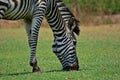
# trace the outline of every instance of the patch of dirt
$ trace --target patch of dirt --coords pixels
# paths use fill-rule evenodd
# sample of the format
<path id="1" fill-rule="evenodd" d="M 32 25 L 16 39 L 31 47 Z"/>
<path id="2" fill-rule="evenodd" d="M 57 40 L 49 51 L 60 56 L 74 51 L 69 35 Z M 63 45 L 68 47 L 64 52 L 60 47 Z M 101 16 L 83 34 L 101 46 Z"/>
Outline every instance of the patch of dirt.
<path id="1" fill-rule="evenodd" d="M 96 16 L 92 15 L 92 16 L 87 15 L 81 16 L 81 24 L 84 25 L 96 25 L 109 24 L 115 24 L 120 23 L 120 14 L 115 14 L 117 15 L 104 15 Z"/>
<path id="2" fill-rule="evenodd" d="M 23 25 L 22 21 L 18 20 L 16 21 L 4 20 L 0 20 L 0 28 L 18 28 L 22 26 Z"/>
<path id="3" fill-rule="evenodd" d="M 120 22 L 120 14 L 116 14 L 118 15 L 108 15 L 94 16 L 85 15 L 80 17 L 80 23 L 81 21 L 80 25 L 96 25 L 111 24 L 119 24 Z M 0 20 L 0 28 L 18 28 L 23 26 L 24 24 L 24 22 L 20 20 L 15 21 L 5 20 Z M 46 19 L 44 17 L 44 20 L 42 22 L 42 26 L 48 26 L 49 25 Z"/>
<path id="4" fill-rule="evenodd" d="M 24 24 L 23 20 L 17 20 L 13 21 L 9 20 L 0 20 L 0 28 L 17 28 L 25 26 L 24 25 Z M 46 19 L 43 19 L 42 24 L 42 26 L 48 26 L 49 25 Z"/>

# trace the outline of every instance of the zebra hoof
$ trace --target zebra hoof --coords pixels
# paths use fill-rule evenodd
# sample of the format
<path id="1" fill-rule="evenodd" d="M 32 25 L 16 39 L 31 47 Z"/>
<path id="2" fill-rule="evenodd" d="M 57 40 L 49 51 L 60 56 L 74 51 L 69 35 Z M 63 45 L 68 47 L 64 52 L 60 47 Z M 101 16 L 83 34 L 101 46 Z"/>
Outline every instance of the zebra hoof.
<path id="1" fill-rule="evenodd" d="M 39 67 L 34 67 L 36 68 L 33 68 L 32 72 L 34 73 L 38 72 L 42 73 L 41 72 Z"/>

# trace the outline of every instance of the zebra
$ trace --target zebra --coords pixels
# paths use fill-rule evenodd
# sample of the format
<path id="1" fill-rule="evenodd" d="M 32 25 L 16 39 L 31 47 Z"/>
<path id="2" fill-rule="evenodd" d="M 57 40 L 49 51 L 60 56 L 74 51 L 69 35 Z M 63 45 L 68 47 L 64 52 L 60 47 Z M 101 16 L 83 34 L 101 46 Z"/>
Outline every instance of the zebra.
<path id="1" fill-rule="evenodd" d="M 53 32 L 54 38 L 53 46 L 52 47 L 53 51 L 56 55 L 60 61 L 62 65 L 64 71 L 65 69 L 66 71 L 73 70 L 77 70 L 79 69 L 79 65 L 76 51 L 76 47 L 73 40 L 73 36 L 72 38 L 70 33 L 69 35 L 68 32 L 66 29 L 65 24 L 63 20 L 57 5 L 56 0 L 0 0 L 0 19 L 11 20 L 15 20 L 24 19 L 25 27 L 28 36 L 28 40 L 30 49 L 30 66 L 32 66 L 32 72 L 39 72 L 40 70 L 40 69 L 37 63 L 36 55 L 36 51 L 38 36 L 40 26 L 42 22 L 44 16 L 45 16 Z"/>

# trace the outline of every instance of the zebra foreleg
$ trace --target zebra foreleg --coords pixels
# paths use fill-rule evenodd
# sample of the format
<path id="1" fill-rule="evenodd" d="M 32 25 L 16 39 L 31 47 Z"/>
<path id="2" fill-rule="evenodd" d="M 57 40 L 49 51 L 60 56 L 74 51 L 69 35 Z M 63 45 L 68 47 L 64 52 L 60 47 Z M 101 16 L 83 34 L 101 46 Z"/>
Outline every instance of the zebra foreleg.
<path id="1" fill-rule="evenodd" d="M 25 28 L 27 33 L 29 46 L 31 50 L 31 41 L 30 43 L 31 35 L 31 28 L 32 24 L 31 26 L 32 21 L 28 19 L 23 21 L 25 22 Z M 38 67 L 36 57 L 32 63 L 30 61 L 30 66 L 34 67 L 33 68 L 32 72 L 40 72 L 40 68 Z"/>
<path id="2" fill-rule="evenodd" d="M 36 51 L 37 43 L 38 39 L 39 29 L 41 25 L 43 18 L 44 17 L 47 10 L 47 4 L 45 3 L 48 3 L 43 0 L 40 2 L 40 5 L 36 4 L 36 5 L 33 10 L 32 22 L 31 26 L 32 24 L 31 29 L 30 44 L 31 51 L 30 60 L 30 64 L 33 68 L 33 72 L 40 72 L 40 69 L 37 64 L 36 55 Z"/>

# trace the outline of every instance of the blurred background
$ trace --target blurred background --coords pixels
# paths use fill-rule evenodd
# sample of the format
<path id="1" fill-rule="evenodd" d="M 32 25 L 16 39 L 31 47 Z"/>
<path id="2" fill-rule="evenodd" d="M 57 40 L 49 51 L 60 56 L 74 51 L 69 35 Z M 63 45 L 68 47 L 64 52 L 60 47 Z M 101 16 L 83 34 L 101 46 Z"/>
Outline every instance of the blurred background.
<path id="1" fill-rule="evenodd" d="M 76 18 L 80 20 L 81 23 L 79 24 L 84 25 L 93 25 L 91 26 L 95 25 L 110 24 L 115 24 L 120 23 L 120 0 L 63 0 L 63 1 L 69 8 L 74 14 Z M 0 24 L 0 28 L 7 27 L 18 28 L 22 26 L 23 26 L 23 22 L 21 21 L 1 21 Z M 42 25 L 47 26 L 48 26 L 47 22 L 44 18 Z"/>

